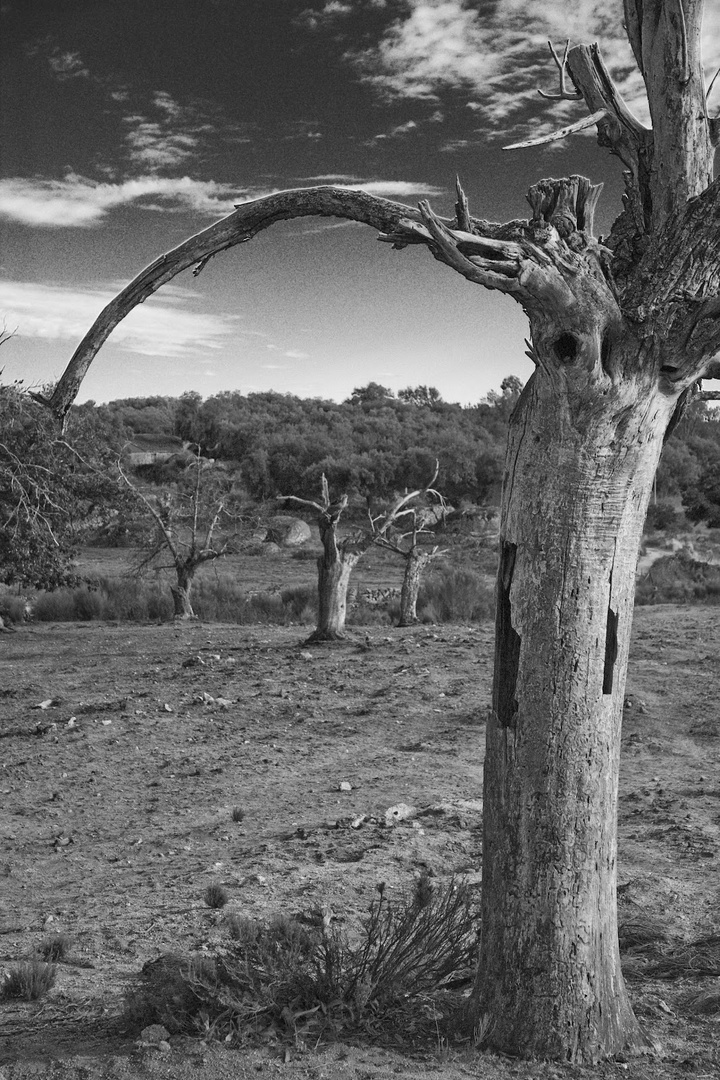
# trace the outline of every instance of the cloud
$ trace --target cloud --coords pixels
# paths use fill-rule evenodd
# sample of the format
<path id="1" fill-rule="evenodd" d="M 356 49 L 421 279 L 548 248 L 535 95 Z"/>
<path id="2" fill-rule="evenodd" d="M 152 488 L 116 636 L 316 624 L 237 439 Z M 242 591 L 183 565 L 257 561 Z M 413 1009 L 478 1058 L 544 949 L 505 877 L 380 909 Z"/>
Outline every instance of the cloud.
<path id="1" fill-rule="evenodd" d="M 221 216 L 231 212 L 242 193 L 226 184 L 192 179 L 186 176 L 179 178 L 163 178 L 151 175 L 114 183 L 100 183 L 72 173 L 61 180 L 49 180 L 34 178 L 11 178 L 0 180 L 0 217 L 34 227 L 66 228 L 92 226 L 104 219 L 111 210 L 129 204 L 158 211 L 190 211 L 203 215 Z"/>
<path id="2" fill-rule="evenodd" d="M 82 60 L 78 52 L 70 50 L 63 50 L 49 34 L 29 44 L 26 49 L 27 55 L 31 57 L 41 56 L 47 63 L 52 75 L 59 81 L 66 81 L 77 78 L 90 78 L 90 71 Z"/>
<path id="3" fill-rule="evenodd" d="M 146 356 L 183 357 L 224 347 L 230 337 L 238 334 L 238 316 L 190 310 L 202 298 L 190 289 L 166 285 L 162 292 L 134 309 L 113 331 L 111 341 L 126 351 Z M 119 290 L 115 283 L 107 283 L 95 288 L 67 287 L 50 284 L 0 281 L 0 309 L 7 313 L 8 322 L 18 326 L 18 337 L 74 342 L 80 341 L 99 313 Z"/>
<path id="4" fill-rule="evenodd" d="M 480 6 L 473 0 L 404 0 L 401 13 L 393 18 L 373 45 L 346 53 L 346 58 L 357 68 L 363 80 L 373 85 L 383 96 L 394 99 L 435 100 L 446 90 L 466 91 L 484 129 L 504 134 L 527 129 L 529 108 L 537 119 L 533 133 L 557 128 L 582 115 L 582 102 L 573 109 L 564 103 L 542 103 L 537 88 L 556 89 L 557 76 L 546 46 L 549 39 L 559 45 L 569 38 L 574 44 L 599 41 L 606 62 L 622 94 L 644 122 L 649 122 L 643 83 L 624 33 L 622 0 L 543 0 L 489 0 Z M 708 5 L 704 29 L 704 59 L 710 75 L 720 63 L 720 5 Z"/>
<path id="5" fill-rule="evenodd" d="M 214 103 L 193 100 L 181 103 L 165 90 L 155 90 L 139 109 L 124 116 L 121 121 L 126 129 L 124 139 L 130 164 L 149 172 L 170 171 L 186 167 L 190 160 L 200 157 L 211 141 L 219 138 L 236 143 L 249 141 L 246 126 L 229 122 Z M 127 95 L 116 100 L 127 100 Z"/>
<path id="6" fill-rule="evenodd" d="M 387 196 L 387 197 L 408 195 L 429 196 L 439 196 L 444 194 L 444 189 L 423 182 L 400 180 L 366 180 L 346 174 L 323 174 L 299 178 L 299 183 L 328 184 L 350 190 L 361 190 L 370 194 Z"/>

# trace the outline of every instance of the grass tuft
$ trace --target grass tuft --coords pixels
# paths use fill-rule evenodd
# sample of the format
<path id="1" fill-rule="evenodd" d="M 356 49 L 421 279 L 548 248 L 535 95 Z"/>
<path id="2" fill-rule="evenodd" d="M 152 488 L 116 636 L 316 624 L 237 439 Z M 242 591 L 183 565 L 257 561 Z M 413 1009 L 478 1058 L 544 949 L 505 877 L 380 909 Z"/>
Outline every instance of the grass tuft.
<path id="1" fill-rule="evenodd" d="M 245 817 L 245 810 L 239 806 L 235 806 L 232 811 L 232 818 L 233 822 L 239 823 L 243 821 Z"/>
<path id="2" fill-rule="evenodd" d="M 207 906 L 213 909 L 222 909 L 227 903 L 229 898 L 225 889 L 220 884 L 212 883 L 206 889 L 204 895 L 204 900 Z"/>
<path id="3" fill-rule="evenodd" d="M 47 962 L 55 962 L 62 961 L 67 955 L 70 949 L 71 944 L 71 940 L 66 934 L 60 933 L 56 933 L 51 935 L 42 941 L 38 949 L 40 956 Z"/>
<path id="4" fill-rule="evenodd" d="M 36 960 L 22 962 L 10 968 L 6 975 L 1 991 L 3 997 L 9 999 L 19 999 L 27 1001 L 37 1000 L 46 994 L 54 985 L 56 978 L 56 965 Z"/>

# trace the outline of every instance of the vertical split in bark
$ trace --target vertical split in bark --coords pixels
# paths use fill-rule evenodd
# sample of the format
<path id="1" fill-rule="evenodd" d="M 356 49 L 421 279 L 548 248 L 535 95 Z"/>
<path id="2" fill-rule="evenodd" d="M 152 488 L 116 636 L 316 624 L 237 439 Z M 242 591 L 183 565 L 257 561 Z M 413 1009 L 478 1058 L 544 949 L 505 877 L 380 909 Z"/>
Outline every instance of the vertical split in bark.
<path id="1" fill-rule="evenodd" d="M 603 681 L 603 695 L 612 694 L 615 662 L 617 658 L 618 646 L 617 632 L 618 626 L 618 613 L 608 605 L 606 638 L 605 643 L 605 655 Z"/>
<path id="2" fill-rule="evenodd" d="M 493 694 L 493 708 L 500 724 L 504 727 L 514 726 L 514 720 L 517 709 L 515 693 L 520 653 L 521 638 L 512 626 L 512 609 L 510 595 L 517 549 L 515 544 L 502 541 L 498 577 L 496 611 L 495 668 Z"/>

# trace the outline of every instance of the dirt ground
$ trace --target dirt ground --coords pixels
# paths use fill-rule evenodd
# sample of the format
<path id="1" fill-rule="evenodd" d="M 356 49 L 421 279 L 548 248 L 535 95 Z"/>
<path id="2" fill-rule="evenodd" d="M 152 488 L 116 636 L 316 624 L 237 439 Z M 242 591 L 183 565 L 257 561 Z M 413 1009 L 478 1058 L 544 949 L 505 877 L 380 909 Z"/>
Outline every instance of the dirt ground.
<path id="1" fill-rule="evenodd" d="M 720 1023 L 687 1010 L 690 992 L 719 986 L 719 978 L 630 979 L 631 998 L 645 1030 L 664 1048 L 662 1058 L 605 1064 L 595 1069 L 508 1060 L 462 1047 L 400 1048 L 339 1044 L 313 1051 L 272 1047 L 249 1051 L 179 1037 L 163 1048 L 140 1045 L 119 1019 L 124 990 L 145 963 L 166 950 L 185 952 L 214 948 L 228 911 L 255 916 L 326 906 L 350 922 L 364 913 L 380 881 L 399 893 L 425 868 L 441 883 L 458 874 L 479 889 L 484 719 L 490 696 L 492 633 L 490 627 L 420 627 L 408 630 L 354 629 L 346 642 L 329 647 L 302 647 L 303 629 L 205 625 L 48 624 L 24 626 L 0 639 L 0 776 L 2 851 L 0 866 L 0 972 L 32 954 L 49 933 L 66 932 L 73 944 L 52 992 L 38 1003 L 0 1002 L 0 1079 L 64 1077 L 70 1080 L 119 1080 L 130 1077 L 224 1080 L 258 1076 L 350 1080 L 427 1077 L 540 1078 L 623 1075 L 637 1079 L 720 1076 Z M 619 828 L 619 882 L 623 908 L 658 916 L 678 941 L 720 932 L 720 620 L 715 609 L 664 607 L 638 609 L 625 713 Z M 208 909 L 202 897 L 209 882 L 223 884 L 231 899 L 223 911 Z M 386 825 L 386 811 L 402 802 L 415 810 L 403 821 Z"/>

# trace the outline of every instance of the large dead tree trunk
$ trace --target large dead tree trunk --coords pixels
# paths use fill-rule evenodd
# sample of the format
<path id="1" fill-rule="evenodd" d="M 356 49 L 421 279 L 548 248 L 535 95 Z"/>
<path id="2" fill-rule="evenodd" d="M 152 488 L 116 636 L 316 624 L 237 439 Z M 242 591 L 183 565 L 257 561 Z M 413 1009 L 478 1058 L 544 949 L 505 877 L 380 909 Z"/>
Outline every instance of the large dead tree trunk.
<path id="1" fill-rule="evenodd" d="M 620 967 L 616 921 L 616 810 L 621 722 L 639 544 L 664 431 L 672 411 L 672 398 L 656 390 L 648 378 L 626 379 L 616 389 L 606 386 L 579 358 L 571 369 L 538 371 L 521 398 L 511 422 L 502 514 L 501 552 L 497 593 L 496 662 L 485 766 L 482 935 L 477 1002 L 493 1046 L 514 1053 L 586 1060 L 645 1047 L 627 998 Z M 624 366 L 637 359 L 637 342 L 628 342 L 616 357 Z"/>
<path id="2" fill-rule="evenodd" d="M 503 1052 L 588 1062 L 645 1046 L 622 983 L 618 955 L 615 906 L 616 847 L 615 826 L 621 715 L 639 539 L 662 439 L 703 377 L 717 377 L 720 348 L 720 182 L 712 180 L 713 155 L 720 138 L 720 121 L 707 117 L 699 45 L 703 0 L 625 0 L 625 25 L 648 92 L 653 129 L 644 128 L 621 99 L 596 46 L 572 48 L 560 61 L 560 96 L 584 101 L 590 115 L 557 133 L 557 138 L 596 124 L 599 143 L 623 161 L 626 190 L 624 210 L 603 242 L 593 238 L 593 215 L 600 189 L 581 176 L 541 181 L 530 190 L 531 220 L 498 225 L 472 217 L 460 186 L 454 219 L 439 219 L 425 202 L 416 210 L 360 193 L 330 187 L 281 193 L 238 207 L 236 212 L 155 261 L 107 306 L 77 350 L 47 404 L 64 418 L 96 351 L 125 314 L 180 271 L 195 264 L 197 273 L 212 255 L 251 238 L 277 220 L 313 214 L 342 217 L 371 224 L 397 249 L 419 244 L 471 282 L 514 296 L 531 320 L 530 355 L 537 366 L 512 419 L 504 484 L 493 715 L 487 728 L 482 948 L 475 1000 L 486 1044 Z M 551 140 L 543 135 L 521 146 Z"/>

